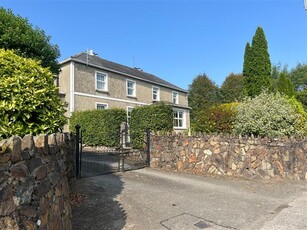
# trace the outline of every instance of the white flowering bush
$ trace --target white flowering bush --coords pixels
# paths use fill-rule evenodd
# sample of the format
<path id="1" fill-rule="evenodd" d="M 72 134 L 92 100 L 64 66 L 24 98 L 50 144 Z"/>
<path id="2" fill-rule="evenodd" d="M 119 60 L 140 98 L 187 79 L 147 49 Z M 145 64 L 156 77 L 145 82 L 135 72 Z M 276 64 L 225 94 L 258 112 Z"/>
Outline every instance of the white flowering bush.
<path id="1" fill-rule="evenodd" d="M 293 105 L 289 101 L 286 97 L 278 93 L 275 94 L 264 91 L 259 95 L 254 98 L 245 98 L 242 103 L 239 104 L 237 108 L 237 115 L 234 124 L 234 129 L 235 133 L 245 135 L 251 135 L 264 137 L 265 136 L 269 137 L 288 136 L 297 134 L 300 135 L 304 133 L 304 128 L 307 125 L 302 125 L 302 114 L 298 113 Z"/>

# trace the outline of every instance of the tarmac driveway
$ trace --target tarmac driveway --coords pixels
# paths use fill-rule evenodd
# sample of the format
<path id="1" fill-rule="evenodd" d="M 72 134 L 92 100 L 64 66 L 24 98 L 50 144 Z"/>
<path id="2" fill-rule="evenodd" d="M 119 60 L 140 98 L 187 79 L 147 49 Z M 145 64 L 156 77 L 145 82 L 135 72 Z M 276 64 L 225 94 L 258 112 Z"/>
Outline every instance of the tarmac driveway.
<path id="1" fill-rule="evenodd" d="M 124 229 L 128 230 L 137 229 L 170 229 L 174 230 L 193 229 L 307 229 L 307 186 L 305 181 L 288 181 L 250 180 L 230 178 L 215 178 L 167 172 L 147 168 L 123 173 L 103 175 L 95 177 L 78 179 L 72 186 L 73 191 L 81 192 L 87 194 L 87 200 L 73 210 L 73 229 Z"/>

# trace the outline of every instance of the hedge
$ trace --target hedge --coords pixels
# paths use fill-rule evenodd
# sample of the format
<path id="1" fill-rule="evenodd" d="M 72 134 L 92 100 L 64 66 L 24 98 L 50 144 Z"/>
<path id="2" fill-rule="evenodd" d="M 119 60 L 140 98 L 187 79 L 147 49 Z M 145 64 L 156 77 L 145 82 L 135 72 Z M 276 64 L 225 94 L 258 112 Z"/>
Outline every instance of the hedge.
<path id="1" fill-rule="evenodd" d="M 126 111 L 122 109 L 109 109 L 107 110 L 94 110 L 75 112 L 72 115 L 70 119 L 70 131 L 75 131 L 75 125 L 78 123 L 81 127 L 83 138 L 83 142 L 84 144 L 93 146 L 98 145 L 113 147 L 119 146 L 120 142 L 119 131 L 121 123 L 126 121 Z"/>
<path id="2" fill-rule="evenodd" d="M 144 133 L 146 128 L 150 128 L 151 131 L 158 132 L 156 131 L 163 132 L 171 132 L 173 129 L 173 111 L 172 106 L 162 103 L 158 103 L 160 104 L 155 104 L 147 106 L 138 107 L 133 109 L 131 114 L 130 127 L 130 131 L 131 143 L 133 148 L 142 148 L 144 145 Z"/>

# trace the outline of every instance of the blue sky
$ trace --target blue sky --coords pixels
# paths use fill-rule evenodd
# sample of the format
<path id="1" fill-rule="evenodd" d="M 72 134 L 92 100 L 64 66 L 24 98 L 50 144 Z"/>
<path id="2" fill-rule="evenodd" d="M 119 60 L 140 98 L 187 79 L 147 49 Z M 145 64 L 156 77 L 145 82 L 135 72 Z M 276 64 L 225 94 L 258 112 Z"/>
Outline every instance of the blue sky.
<path id="1" fill-rule="evenodd" d="M 205 73 L 219 86 L 231 72 L 238 73 L 242 72 L 243 59 L 246 42 L 251 41 L 257 27 L 261 26 L 264 30 L 268 43 L 271 62 L 275 63 L 287 64 L 290 69 L 298 63 L 307 63 L 307 14 L 304 9 L 304 0 L 160 0 L 116 0 L 112 1 L 100 0 L 0 0 L 0 5 L 5 8 L 10 8 L 14 13 L 27 18 L 31 24 L 42 29 L 52 37 L 51 43 L 59 45 L 61 53 L 60 61 L 87 49 L 92 49 L 102 58 L 132 67 L 140 67 L 145 71 L 156 75 L 186 90 L 198 74 Z"/>

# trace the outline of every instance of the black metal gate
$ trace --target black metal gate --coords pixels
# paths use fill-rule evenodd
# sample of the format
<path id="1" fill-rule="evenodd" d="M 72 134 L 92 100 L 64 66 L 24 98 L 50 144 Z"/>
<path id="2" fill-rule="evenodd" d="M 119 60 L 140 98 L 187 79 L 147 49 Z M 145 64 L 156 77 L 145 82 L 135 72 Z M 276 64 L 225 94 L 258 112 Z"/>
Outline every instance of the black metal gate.
<path id="1" fill-rule="evenodd" d="M 145 130 L 145 144 L 146 148 L 141 150 L 136 150 L 126 147 L 124 143 L 118 148 L 112 148 L 94 147 L 84 146 L 82 138 L 82 129 L 79 124 L 75 126 L 76 130 L 76 173 L 77 177 L 88 177 L 101 175 L 111 173 L 117 172 L 121 172 L 143 168 L 149 166 L 150 162 L 150 130 L 148 129 Z M 124 131 L 127 133 L 126 129 L 121 132 L 121 136 Z"/>

